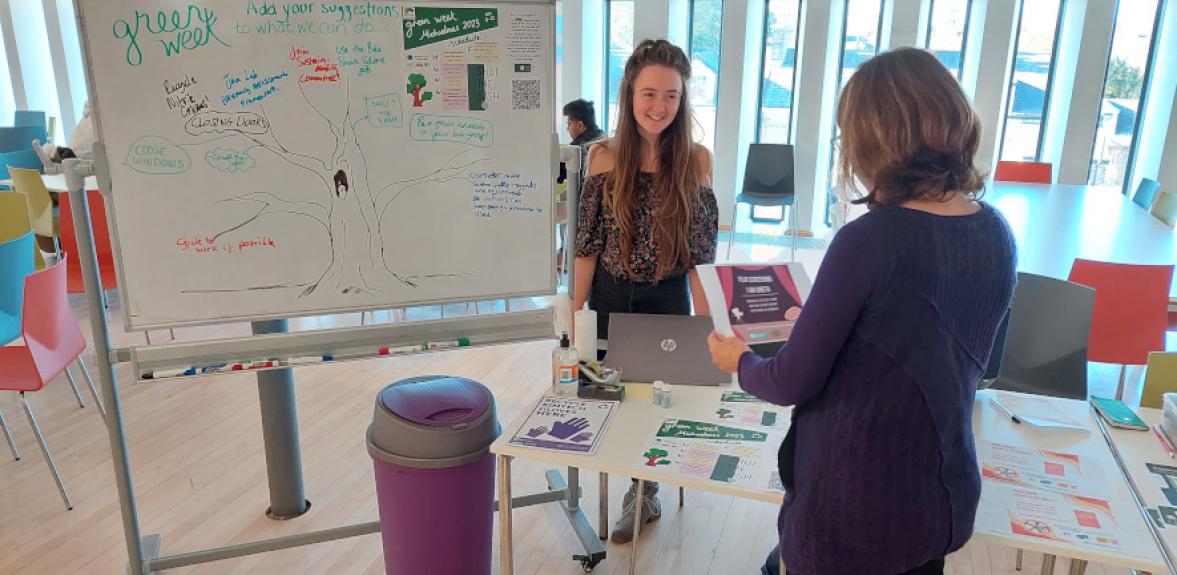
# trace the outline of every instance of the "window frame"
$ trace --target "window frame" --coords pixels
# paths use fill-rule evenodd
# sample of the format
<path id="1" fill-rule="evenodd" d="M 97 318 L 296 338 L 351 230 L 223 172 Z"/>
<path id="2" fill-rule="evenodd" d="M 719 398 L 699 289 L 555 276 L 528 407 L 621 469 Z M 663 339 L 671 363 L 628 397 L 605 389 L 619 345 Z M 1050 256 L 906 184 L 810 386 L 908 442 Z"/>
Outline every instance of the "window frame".
<path id="1" fill-rule="evenodd" d="M 1059 0 L 1058 12 L 1056 18 L 1050 61 L 1047 73 L 1047 80 L 1044 96 L 1044 103 L 1040 117 L 1040 124 L 1034 157 L 1034 161 L 1041 161 L 1050 114 L 1051 99 L 1054 85 L 1056 68 L 1058 61 L 1057 57 L 1061 43 L 1061 29 L 1066 6 L 1068 0 Z M 1014 52 L 1009 69 L 1009 78 L 1007 83 L 1006 100 L 1002 110 L 1001 131 L 996 154 L 997 161 L 1001 161 L 1009 115 L 1010 100 L 1013 96 L 1014 76 L 1016 70 L 1018 47 L 1021 35 L 1021 26 L 1024 13 L 1025 0 L 1022 0 L 1022 8 L 1019 12 L 1014 32 Z M 1092 147 L 1094 151 L 1094 137 Z"/>
<path id="2" fill-rule="evenodd" d="M 846 38 L 849 16 L 848 16 L 850 0 L 843 0 L 843 14 L 839 45 L 839 50 L 837 64 L 836 91 L 839 98 L 843 87 L 843 78 Z M 882 38 L 883 22 L 883 0 L 877 0 L 879 4 L 878 19 L 874 55 L 878 55 Z M 834 137 L 829 141 L 830 151 L 830 159 L 828 170 L 833 172 L 836 148 L 835 142 L 838 138 L 836 111 L 835 116 L 832 120 Z M 832 181 L 828 187 L 824 202 L 825 206 L 823 220 L 827 226 L 831 226 L 830 212 L 832 192 L 834 185 Z"/>
<path id="3" fill-rule="evenodd" d="M 973 0 L 966 0 L 965 14 L 960 51 L 961 56 L 956 70 L 958 82 L 963 76 L 965 60 L 964 56 L 968 46 L 969 34 L 973 5 Z M 924 45 L 926 50 L 931 51 L 930 43 L 935 13 L 936 0 L 929 0 L 928 24 L 926 32 Z"/>
<path id="4" fill-rule="evenodd" d="M 1139 146 L 1139 139 L 1141 124 L 1148 100 L 1156 62 L 1159 39 L 1158 27 L 1161 23 L 1169 0 L 1158 0 L 1153 22 L 1152 32 L 1141 85 L 1141 95 L 1137 105 L 1137 112 L 1134 121 L 1132 140 L 1130 145 L 1121 193 L 1126 196 L 1130 195 L 1132 191 L 1130 187 L 1136 171 L 1136 159 Z M 1105 67 L 1105 74 L 1103 87 L 1100 97 L 1100 109 L 1104 98 L 1102 91 L 1106 90 L 1107 74 L 1110 68 L 1111 56 L 1111 45 L 1109 45 L 1108 63 Z M 1093 155 L 1096 137 L 1093 135 L 1091 156 Z M 1089 159 L 1088 179 L 1090 179 L 1091 164 Z M 1120 0 L 1117 0 L 1117 20 Z M 1115 23 L 1113 23 L 1113 44 L 1114 38 Z"/>
<path id="5" fill-rule="evenodd" d="M 757 94 L 756 115 L 753 143 L 761 143 L 763 107 L 766 80 L 765 75 L 765 64 L 767 60 L 768 19 L 770 12 L 770 6 L 773 0 L 765 0 L 762 27 L 762 41 L 760 62 L 758 67 L 759 81 L 759 89 Z M 799 29 L 803 12 L 804 0 L 798 0 L 795 24 L 794 43 L 794 63 L 791 82 L 791 99 L 785 139 L 785 144 L 795 144 L 793 128 L 795 116 L 797 75 L 800 63 L 797 57 L 801 34 Z"/>
<path id="6" fill-rule="evenodd" d="M 723 53 L 722 49 L 723 35 L 722 17 L 724 13 L 725 8 L 723 0 L 718 0 L 720 7 L 720 11 L 721 21 L 719 29 L 719 47 L 720 45 L 718 68 L 716 71 L 716 80 L 715 107 L 718 115 L 718 111 L 720 107 L 720 92 L 719 88 L 720 84 L 719 79 L 722 74 L 722 59 Z M 688 59 L 688 65 L 692 64 L 692 52 L 694 36 L 694 32 L 693 28 L 695 11 L 696 0 L 690 0 L 688 7 L 687 22 L 687 30 L 686 55 Z M 712 142 L 716 141 L 714 132 L 718 125 L 718 116 L 710 129 Z M 715 150 L 710 150 L 713 154 Z"/>

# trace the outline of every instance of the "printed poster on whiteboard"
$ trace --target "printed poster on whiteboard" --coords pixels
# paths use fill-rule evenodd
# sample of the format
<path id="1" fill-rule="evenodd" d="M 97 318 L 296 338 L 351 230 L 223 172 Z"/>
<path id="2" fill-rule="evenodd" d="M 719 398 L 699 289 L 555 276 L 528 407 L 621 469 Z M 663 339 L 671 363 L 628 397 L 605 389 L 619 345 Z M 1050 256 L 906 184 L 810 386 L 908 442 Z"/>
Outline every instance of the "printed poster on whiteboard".
<path id="1" fill-rule="evenodd" d="M 788 339 L 810 291 L 810 280 L 799 263 L 777 263 L 711 264 L 698 267 L 700 278 L 712 315 L 716 330 L 727 335 L 736 335 L 749 344 L 779 342 Z"/>

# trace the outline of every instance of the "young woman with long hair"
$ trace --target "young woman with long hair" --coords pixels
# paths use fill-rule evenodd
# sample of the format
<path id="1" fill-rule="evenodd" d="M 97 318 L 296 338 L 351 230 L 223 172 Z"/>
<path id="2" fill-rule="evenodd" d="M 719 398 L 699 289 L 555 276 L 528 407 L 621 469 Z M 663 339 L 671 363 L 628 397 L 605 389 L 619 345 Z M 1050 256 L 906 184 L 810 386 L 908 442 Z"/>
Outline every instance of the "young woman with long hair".
<path id="1" fill-rule="evenodd" d="M 901 48 L 877 56 L 861 65 L 842 92 L 836 114 L 841 133 L 840 182 L 849 187 L 856 177 L 864 188 L 868 213 L 844 226 L 833 239 L 789 342 L 770 360 L 755 356 L 742 341 L 713 333 L 709 340 L 713 361 L 724 370 L 738 371 L 741 388 L 771 403 L 794 406 L 790 430 L 779 451 L 778 463 L 786 492 L 778 522 L 780 542 L 761 571 L 775 575 L 782 559 L 789 573 L 882 575 L 943 573 L 944 556 L 962 547 L 971 535 L 981 488 L 971 425 L 975 391 L 985 369 L 1000 321 L 1008 311 L 1015 281 L 1015 245 L 1005 220 L 990 206 L 980 201 L 984 177 L 974 165 L 982 126 L 958 83 L 932 54 L 913 48 Z"/>
<path id="2" fill-rule="evenodd" d="M 711 184 L 711 154 L 692 139 L 693 121 L 687 91 L 691 63 L 681 49 L 664 40 L 645 40 L 638 45 L 627 62 L 620 88 L 617 130 L 611 138 L 590 148 L 586 183 L 580 199 L 572 309 L 580 309 L 585 302 L 598 313 L 598 337 L 607 339 L 609 312 L 656 313 L 690 315 L 693 301 L 695 314 L 709 314 L 694 266 L 714 262 L 718 229 L 718 210 Z M 613 531 L 613 541 L 626 542 L 632 538 L 635 489 L 631 488 L 624 501 L 626 512 Z M 642 498 L 642 524 L 661 517 L 656 483 L 647 482 Z"/>

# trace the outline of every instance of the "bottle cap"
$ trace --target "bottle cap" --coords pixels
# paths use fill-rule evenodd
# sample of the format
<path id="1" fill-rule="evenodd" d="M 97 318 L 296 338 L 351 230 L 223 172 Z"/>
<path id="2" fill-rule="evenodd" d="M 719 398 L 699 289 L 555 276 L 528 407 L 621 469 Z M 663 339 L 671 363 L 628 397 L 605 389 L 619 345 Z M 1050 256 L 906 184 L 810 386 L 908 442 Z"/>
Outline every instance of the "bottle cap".
<path id="1" fill-rule="evenodd" d="M 567 332 L 562 332 L 560 342 L 560 348 L 570 348 L 570 342 L 569 337 Z"/>

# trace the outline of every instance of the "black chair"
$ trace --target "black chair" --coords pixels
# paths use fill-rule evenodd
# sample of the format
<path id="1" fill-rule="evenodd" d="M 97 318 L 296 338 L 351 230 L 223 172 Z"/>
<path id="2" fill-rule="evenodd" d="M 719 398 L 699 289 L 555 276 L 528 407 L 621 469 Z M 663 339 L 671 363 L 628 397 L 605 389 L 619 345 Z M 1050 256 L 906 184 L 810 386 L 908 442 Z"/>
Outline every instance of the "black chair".
<path id="1" fill-rule="evenodd" d="M 990 387 L 995 389 L 1083 400 L 1087 400 L 1087 350 L 1096 290 L 1075 283 L 1019 271 L 1006 333 L 999 331 L 986 375 L 987 379 L 996 370 L 996 376 Z"/>
<path id="2" fill-rule="evenodd" d="M 1146 211 L 1151 208 L 1155 195 L 1159 187 L 1159 183 L 1155 180 L 1147 178 L 1143 178 L 1140 183 L 1132 199 L 1132 201 Z"/>
<path id="3" fill-rule="evenodd" d="M 735 235 L 735 227 L 739 204 L 745 203 L 751 206 L 773 206 L 788 207 L 790 213 L 792 241 L 791 261 L 795 261 L 797 234 L 797 220 L 795 207 L 794 172 L 794 161 L 793 146 L 785 144 L 752 143 L 749 147 L 742 190 L 735 198 L 736 204 L 733 208 L 727 251 L 728 258 Z"/>

